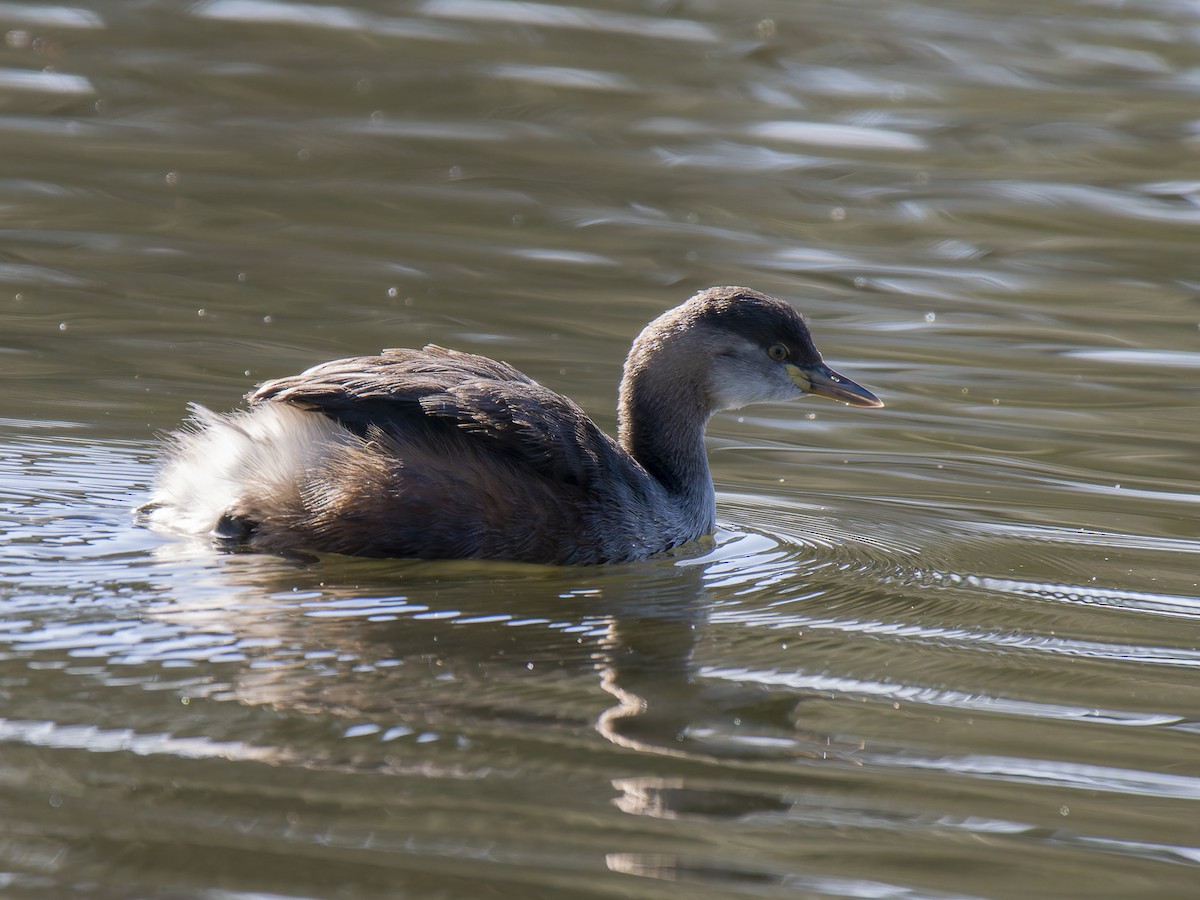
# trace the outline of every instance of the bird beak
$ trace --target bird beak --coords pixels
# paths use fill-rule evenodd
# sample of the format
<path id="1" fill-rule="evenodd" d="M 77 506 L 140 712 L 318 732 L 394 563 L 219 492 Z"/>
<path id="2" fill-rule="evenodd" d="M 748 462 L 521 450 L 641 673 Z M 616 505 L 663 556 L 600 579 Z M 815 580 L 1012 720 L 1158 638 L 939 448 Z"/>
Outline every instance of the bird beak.
<path id="1" fill-rule="evenodd" d="M 801 367 L 790 364 L 787 365 L 788 374 L 799 388 L 807 393 L 846 403 L 852 406 L 866 408 L 881 408 L 885 404 L 870 391 L 846 377 L 841 375 L 822 363 L 811 366 Z"/>

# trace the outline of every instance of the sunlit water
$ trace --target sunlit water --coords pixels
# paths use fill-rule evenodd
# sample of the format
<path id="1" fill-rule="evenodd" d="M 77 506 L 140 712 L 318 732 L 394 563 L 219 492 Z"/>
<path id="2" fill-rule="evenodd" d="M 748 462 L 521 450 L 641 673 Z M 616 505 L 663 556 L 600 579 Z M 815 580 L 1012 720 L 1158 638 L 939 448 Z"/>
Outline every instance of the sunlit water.
<path id="1" fill-rule="evenodd" d="M 259 0 L 0 6 L 0 444 L 0 892 L 6 897 L 1194 897 L 1200 894 L 1200 17 L 1195 4 L 621 3 L 571 6 L 491 0 L 306 5 Z M 329 358 L 430 341 L 501 357 L 576 399 L 611 431 L 621 358 L 644 322 L 701 287 L 747 283 L 797 303 L 831 363 L 881 394 L 888 408 L 863 412 L 816 401 L 718 415 L 709 432 L 721 527 L 713 540 L 643 564 L 597 569 L 228 555 L 138 528 L 131 515 L 153 479 L 155 435 L 181 420 L 188 400 L 228 409 L 255 383 Z"/>

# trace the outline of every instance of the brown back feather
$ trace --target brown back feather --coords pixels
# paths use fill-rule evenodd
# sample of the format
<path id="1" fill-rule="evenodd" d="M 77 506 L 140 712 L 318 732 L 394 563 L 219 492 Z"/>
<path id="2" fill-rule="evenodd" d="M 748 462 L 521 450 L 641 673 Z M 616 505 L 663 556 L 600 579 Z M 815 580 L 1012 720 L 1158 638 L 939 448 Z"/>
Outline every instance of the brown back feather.
<path id="1" fill-rule="evenodd" d="M 352 358 L 323 363 L 298 375 L 268 381 L 247 396 L 250 403 L 283 402 L 327 415 L 364 439 L 385 434 L 397 448 L 424 444 L 445 446 L 456 439 L 471 442 L 473 456 L 481 452 L 531 470 L 552 481 L 580 488 L 597 487 L 597 473 L 610 477 L 632 463 L 609 436 L 603 433 L 574 401 L 540 385 L 510 365 L 480 356 L 429 345 L 422 350 L 389 349 L 376 356 Z"/>

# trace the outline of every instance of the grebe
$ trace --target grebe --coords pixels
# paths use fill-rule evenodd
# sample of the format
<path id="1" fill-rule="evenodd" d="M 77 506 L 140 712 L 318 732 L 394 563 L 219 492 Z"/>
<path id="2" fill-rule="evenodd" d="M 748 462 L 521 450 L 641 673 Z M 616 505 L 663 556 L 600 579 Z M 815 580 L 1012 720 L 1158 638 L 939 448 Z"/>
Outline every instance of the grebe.
<path id="1" fill-rule="evenodd" d="M 151 501 L 143 509 L 152 525 L 213 537 L 224 545 L 270 552 L 323 551 L 375 557 L 482 558 L 571 565 L 614 563 L 647 558 L 712 532 L 715 518 L 714 491 L 702 438 L 712 413 L 753 403 L 789 400 L 811 394 L 862 407 L 884 406 L 874 394 L 824 365 L 802 316 L 787 303 L 745 287 L 713 287 L 656 318 L 636 338 L 626 361 L 619 394 L 618 441 L 603 433 L 578 405 L 502 362 L 433 345 L 327 362 L 294 376 L 268 381 L 247 395 L 248 409 L 223 415 L 193 405 L 192 426 L 174 434 Z"/>

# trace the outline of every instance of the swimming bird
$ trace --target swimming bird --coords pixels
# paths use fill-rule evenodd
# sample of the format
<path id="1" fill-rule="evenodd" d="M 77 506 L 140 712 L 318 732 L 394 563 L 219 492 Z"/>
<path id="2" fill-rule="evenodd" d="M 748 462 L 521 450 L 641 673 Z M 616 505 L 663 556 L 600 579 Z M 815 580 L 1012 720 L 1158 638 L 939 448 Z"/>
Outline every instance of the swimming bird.
<path id="1" fill-rule="evenodd" d="M 655 318 L 635 339 L 626 361 L 619 392 L 617 441 L 601 431 L 578 405 L 502 362 L 433 345 L 326 362 L 297 375 L 267 381 L 247 395 L 248 409 L 222 415 L 193 404 L 191 426 L 170 437 L 166 460 L 145 513 L 154 526 L 210 536 L 225 546 L 269 552 L 318 551 L 376 557 L 483 558 L 570 565 L 616 563 L 647 558 L 712 532 L 715 524 L 715 494 L 702 437 L 713 412 L 812 394 L 860 407 L 883 407 L 876 395 L 825 365 L 802 316 L 786 302 L 744 287 L 713 287 Z"/>

